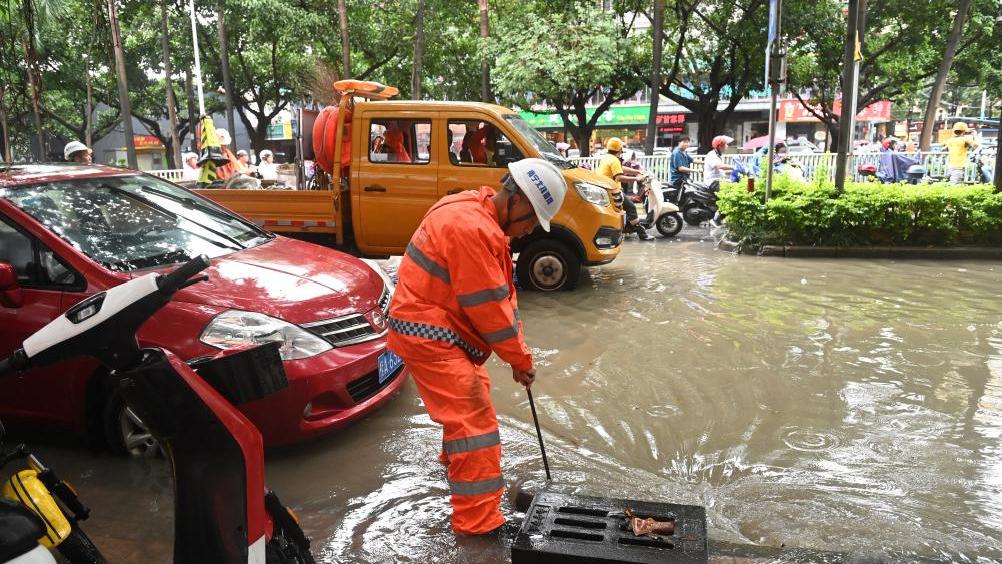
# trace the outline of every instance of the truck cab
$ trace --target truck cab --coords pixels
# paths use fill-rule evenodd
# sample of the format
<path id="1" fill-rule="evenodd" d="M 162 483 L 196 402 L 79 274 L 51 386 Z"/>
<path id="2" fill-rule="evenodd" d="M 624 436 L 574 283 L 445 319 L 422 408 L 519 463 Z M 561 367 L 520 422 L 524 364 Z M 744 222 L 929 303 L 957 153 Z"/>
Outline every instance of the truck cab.
<path id="1" fill-rule="evenodd" d="M 559 155 L 554 146 L 513 111 L 497 105 L 473 102 L 391 101 L 353 89 L 344 90 L 337 119 L 336 139 L 314 144 L 315 152 L 330 151 L 332 177 L 316 184 L 326 189 L 253 191 L 208 190 L 205 195 L 271 229 L 293 237 L 314 234 L 326 228 L 334 233 L 337 245 L 352 242 L 361 253 L 371 255 L 401 255 L 428 209 L 445 195 L 486 186 L 499 190 L 508 163 L 531 157 L 547 159 L 561 169 L 569 188 L 561 209 L 552 221 L 549 234 L 540 229 L 512 243 L 513 252 L 518 254 L 516 270 L 521 286 L 542 291 L 571 290 L 577 283 L 581 267 L 609 263 L 617 257 L 622 245 L 623 212 L 614 200 L 614 183 L 576 166 Z M 315 215 L 304 221 L 304 213 L 311 205 L 334 211 L 331 217 Z M 294 217 L 277 217 L 284 204 Z"/>

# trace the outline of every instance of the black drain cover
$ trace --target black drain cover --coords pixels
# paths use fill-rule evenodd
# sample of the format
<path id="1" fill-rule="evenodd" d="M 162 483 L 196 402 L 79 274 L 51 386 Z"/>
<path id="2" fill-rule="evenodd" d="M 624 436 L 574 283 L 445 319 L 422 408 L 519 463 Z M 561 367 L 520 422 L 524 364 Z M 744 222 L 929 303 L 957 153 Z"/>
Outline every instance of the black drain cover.
<path id="1" fill-rule="evenodd" d="M 545 489 L 535 495 L 521 528 L 511 548 L 513 564 L 608 563 L 620 562 L 637 563 L 695 563 L 708 561 L 705 508 L 698 506 L 561 494 Z M 674 534 L 656 538 L 634 535 L 624 511 L 629 508 L 637 517 L 676 522 Z"/>

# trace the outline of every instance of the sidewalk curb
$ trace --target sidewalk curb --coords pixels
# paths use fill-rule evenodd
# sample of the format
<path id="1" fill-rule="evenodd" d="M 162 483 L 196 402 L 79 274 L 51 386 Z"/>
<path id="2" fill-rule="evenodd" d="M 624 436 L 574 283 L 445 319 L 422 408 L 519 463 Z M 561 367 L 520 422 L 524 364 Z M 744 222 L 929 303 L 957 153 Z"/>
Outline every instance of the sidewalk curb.
<path id="1" fill-rule="evenodd" d="M 718 245 L 718 249 L 739 254 L 756 254 L 760 256 L 798 258 L 870 258 L 893 259 L 941 259 L 954 260 L 961 259 L 1002 260 L 1002 247 L 959 247 L 869 246 L 838 247 L 832 246 L 797 246 L 764 245 L 760 247 L 747 246 L 725 238 Z"/>

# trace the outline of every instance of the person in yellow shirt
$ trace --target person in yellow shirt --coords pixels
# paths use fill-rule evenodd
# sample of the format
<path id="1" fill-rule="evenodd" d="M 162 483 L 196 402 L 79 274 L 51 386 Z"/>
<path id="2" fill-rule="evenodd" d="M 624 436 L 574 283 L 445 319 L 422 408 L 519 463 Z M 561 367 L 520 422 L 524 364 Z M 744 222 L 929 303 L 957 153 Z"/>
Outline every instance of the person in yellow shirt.
<path id="1" fill-rule="evenodd" d="M 948 152 L 948 161 L 949 181 L 951 185 L 962 184 L 967 163 L 968 149 L 977 147 L 977 144 L 971 136 L 967 134 L 968 130 L 966 123 L 962 122 L 958 122 L 953 125 L 954 136 L 945 142 Z"/>
<path id="2" fill-rule="evenodd" d="M 654 240 L 639 223 L 639 218 L 635 204 L 626 195 L 621 186 L 621 182 L 636 182 L 642 180 L 644 173 L 639 170 L 623 166 L 622 161 L 623 141 L 616 137 L 610 137 L 606 143 L 607 154 L 603 156 L 595 172 L 601 176 L 607 177 L 617 183 L 621 188 L 620 192 L 623 202 L 623 208 L 626 214 L 625 232 L 634 231 L 641 240 Z"/>

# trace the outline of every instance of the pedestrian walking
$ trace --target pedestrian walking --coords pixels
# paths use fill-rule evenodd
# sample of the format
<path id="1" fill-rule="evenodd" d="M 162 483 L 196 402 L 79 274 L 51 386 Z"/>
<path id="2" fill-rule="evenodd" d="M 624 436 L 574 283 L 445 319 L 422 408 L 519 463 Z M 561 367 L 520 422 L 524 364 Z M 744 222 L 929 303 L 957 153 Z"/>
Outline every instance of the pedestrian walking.
<path id="1" fill-rule="evenodd" d="M 626 215 L 624 227 L 625 232 L 635 232 L 641 240 L 654 240 L 639 223 L 639 218 L 635 204 L 626 196 L 623 182 L 637 182 L 643 179 L 644 173 L 640 170 L 624 166 L 622 162 L 623 142 L 619 137 L 612 137 L 607 140 L 606 145 L 607 154 L 601 157 L 596 173 L 612 180 L 620 187 L 623 208 Z"/>
<path id="2" fill-rule="evenodd" d="M 977 143 L 974 140 L 968 133 L 968 128 L 965 122 L 957 122 L 952 126 L 953 136 L 945 142 L 948 152 L 948 161 L 949 181 L 950 185 L 957 185 L 962 183 L 968 160 L 968 149 L 977 147 Z"/>
<path id="3" fill-rule="evenodd" d="M 93 160 L 92 158 L 93 150 L 88 147 L 83 143 L 79 141 L 70 141 L 64 148 L 64 159 L 68 162 L 73 162 L 86 164 L 90 164 Z"/>
<path id="4" fill-rule="evenodd" d="M 443 442 L 439 460 L 447 467 L 452 509 L 451 524 L 455 533 L 469 535 L 499 533 L 506 521 L 499 507 L 505 484 L 501 471 L 501 446 L 496 413 L 490 398 L 490 380 L 483 365 L 493 352 L 512 367 L 513 380 L 530 387 L 536 375 L 532 355 L 525 342 L 512 276 L 513 269 L 509 239 L 529 234 L 538 226 L 549 232 L 550 221 L 562 204 L 567 186 L 558 168 L 542 159 L 525 159 L 508 165 L 501 193 L 487 187 L 444 197 L 428 211 L 409 243 L 398 271 L 399 281 L 390 307 L 388 347 L 407 363 L 431 419 L 443 425 Z"/>

